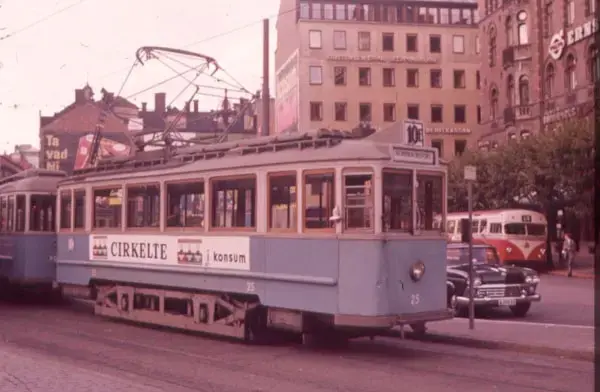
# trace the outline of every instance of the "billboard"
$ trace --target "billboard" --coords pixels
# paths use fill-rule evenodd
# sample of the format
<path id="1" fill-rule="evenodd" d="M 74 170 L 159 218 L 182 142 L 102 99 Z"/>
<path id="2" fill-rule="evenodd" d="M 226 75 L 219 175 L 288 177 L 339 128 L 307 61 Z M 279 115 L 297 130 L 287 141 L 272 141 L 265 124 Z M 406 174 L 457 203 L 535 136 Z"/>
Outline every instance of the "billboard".
<path id="1" fill-rule="evenodd" d="M 93 138 L 93 133 L 89 132 L 55 132 L 50 131 L 42 133 L 40 142 L 41 148 L 40 167 L 51 170 L 60 170 L 70 174 L 75 170 L 83 168 L 88 160 L 91 150 L 91 145 Z M 98 153 L 100 158 L 116 156 L 126 156 L 130 154 L 134 144 L 125 132 L 103 132 Z"/>
<path id="2" fill-rule="evenodd" d="M 299 105 L 298 66 L 298 53 L 297 49 L 276 73 L 276 87 L 275 110 L 275 133 L 288 132 L 298 132 Z"/>

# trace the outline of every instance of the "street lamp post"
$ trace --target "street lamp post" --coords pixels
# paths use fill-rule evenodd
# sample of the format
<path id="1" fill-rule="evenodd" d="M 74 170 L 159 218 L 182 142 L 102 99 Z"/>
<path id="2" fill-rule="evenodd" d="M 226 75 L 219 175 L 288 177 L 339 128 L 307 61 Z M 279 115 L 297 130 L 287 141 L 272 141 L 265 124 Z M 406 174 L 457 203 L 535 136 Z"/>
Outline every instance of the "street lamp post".
<path id="1" fill-rule="evenodd" d="M 464 178 L 467 183 L 468 199 L 468 220 L 469 222 L 468 227 L 470 232 L 468 236 L 468 245 L 469 285 L 469 329 L 474 330 L 474 320 L 475 316 L 474 307 L 474 289 L 473 285 L 474 281 L 473 260 L 473 250 L 472 227 L 473 199 L 473 184 L 476 180 L 476 167 L 468 165 L 464 167 Z"/>

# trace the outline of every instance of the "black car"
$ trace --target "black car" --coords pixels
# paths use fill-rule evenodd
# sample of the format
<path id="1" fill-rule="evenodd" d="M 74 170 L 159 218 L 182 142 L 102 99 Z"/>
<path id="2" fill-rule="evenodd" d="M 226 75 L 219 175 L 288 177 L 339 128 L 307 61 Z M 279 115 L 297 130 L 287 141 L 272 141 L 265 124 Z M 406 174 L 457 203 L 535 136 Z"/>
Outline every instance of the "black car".
<path id="1" fill-rule="evenodd" d="M 473 245 L 474 285 L 474 303 L 476 308 L 508 306 L 516 317 L 524 317 L 531 307 L 531 303 L 540 301 L 541 297 L 536 291 L 540 280 L 538 274 L 532 269 L 500 264 L 500 260 L 495 248 L 489 245 Z M 469 297 L 468 285 L 469 283 L 468 244 L 459 243 L 447 245 L 447 277 L 449 305 L 461 316 L 468 312 Z"/>

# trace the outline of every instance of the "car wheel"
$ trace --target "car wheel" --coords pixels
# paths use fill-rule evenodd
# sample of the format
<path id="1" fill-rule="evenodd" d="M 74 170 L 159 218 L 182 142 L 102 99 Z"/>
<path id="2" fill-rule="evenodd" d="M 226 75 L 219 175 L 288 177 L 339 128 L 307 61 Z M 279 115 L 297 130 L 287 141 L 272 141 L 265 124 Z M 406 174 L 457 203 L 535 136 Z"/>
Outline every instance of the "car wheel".
<path id="1" fill-rule="evenodd" d="M 519 303 L 519 304 L 509 307 L 515 317 L 524 317 L 528 312 L 531 306 L 531 303 Z"/>

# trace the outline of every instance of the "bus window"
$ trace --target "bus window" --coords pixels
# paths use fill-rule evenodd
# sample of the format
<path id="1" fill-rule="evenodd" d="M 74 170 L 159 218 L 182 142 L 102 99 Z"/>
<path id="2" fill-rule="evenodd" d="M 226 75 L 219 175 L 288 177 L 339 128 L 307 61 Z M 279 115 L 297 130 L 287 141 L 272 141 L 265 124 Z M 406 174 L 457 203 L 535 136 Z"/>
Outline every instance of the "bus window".
<path id="1" fill-rule="evenodd" d="M 501 233 L 502 231 L 502 225 L 499 223 L 491 223 L 490 225 L 489 232 L 492 233 Z"/>
<path id="2" fill-rule="evenodd" d="M 487 220 L 483 219 L 485 220 L 481 220 L 479 226 L 479 232 L 482 233 L 486 231 L 487 227 Z"/>
<path id="3" fill-rule="evenodd" d="M 525 235 L 526 233 L 526 229 L 525 224 L 519 223 L 509 223 L 504 225 L 504 233 L 508 235 Z"/>
<path id="4" fill-rule="evenodd" d="M 530 236 L 545 236 L 546 234 L 546 225 L 544 224 L 535 224 L 531 223 L 526 225 L 527 230 L 527 234 Z"/>
<path id="5" fill-rule="evenodd" d="M 454 220 L 449 220 L 447 223 L 446 228 L 446 232 L 449 234 L 455 234 L 456 225 L 456 221 Z"/>
<path id="6" fill-rule="evenodd" d="M 479 220 L 473 220 L 472 223 L 471 229 L 471 233 L 478 233 L 479 231 Z"/>

